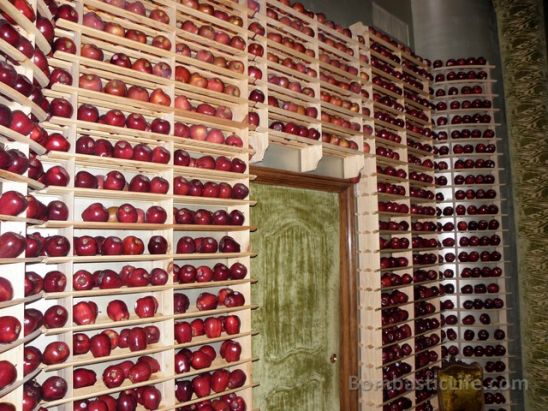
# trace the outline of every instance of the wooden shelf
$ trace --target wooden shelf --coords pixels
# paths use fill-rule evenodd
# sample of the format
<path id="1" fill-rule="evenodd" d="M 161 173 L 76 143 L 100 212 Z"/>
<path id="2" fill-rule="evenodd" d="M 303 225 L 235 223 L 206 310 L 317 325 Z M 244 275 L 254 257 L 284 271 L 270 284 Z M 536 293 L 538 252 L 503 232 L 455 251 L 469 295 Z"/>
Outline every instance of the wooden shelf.
<path id="1" fill-rule="evenodd" d="M 194 140 L 189 138 L 181 138 L 173 136 L 143 131 L 121 127 L 109 126 L 109 125 L 76 120 L 76 121 L 58 117 L 52 117 L 46 125 L 60 126 L 67 127 L 75 125 L 78 131 L 84 134 L 91 134 L 98 136 L 104 133 L 104 138 L 117 140 L 122 139 L 132 142 L 138 142 L 154 144 L 161 144 L 167 142 L 173 142 L 176 147 L 215 155 L 236 155 L 247 154 L 250 152 L 248 148 L 234 146 L 230 146 L 223 144 L 212 143 L 205 141 Z M 220 127 L 221 130 L 235 131 L 228 128 Z M 202 124 L 199 121 L 195 123 Z"/>
<path id="2" fill-rule="evenodd" d="M 396 99 L 401 99 L 403 98 L 403 94 L 398 94 L 381 86 L 379 86 L 375 84 L 373 84 L 373 90 L 380 93 L 384 94 L 390 97 L 392 97 Z"/>
<path id="3" fill-rule="evenodd" d="M 251 278 L 204 283 L 174 284 L 170 278 L 165 285 L 72 291 L 73 273 L 81 269 L 93 271 L 111 269 L 119 271 L 122 266 L 133 265 L 146 269 L 163 268 L 171 273 L 171 264 L 206 264 L 212 267 L 217 263 L 231 264 L 238 262 L 250 269 L 250 259 L 256 255 L 250 251 L 249 233 L 256 228 L 251 226 L 173 224 L 171 214 L 165 224 L 159 224 L 79 221 L 81 211 L 93 201 L 101 201 L 107 208 L 119 202 L 138 202 L 141 209 L 157 203 L 169 212 L 175 207 L 239 210 L 249 221 L 249 207 L 256 203 L 250 200 L 198 197 L 178 195 L 92 189 L 73 187 L 77 170 L 85 169 L 121 170 L 129 180 L 136 173 L 167 178 L 171 186 L 174 175 L 205 181 L 249 184 L 255 177 L 251 174 L 173 165 L 173 160 L 165 164 L 95 156 L 69 152 L 49 152 L 30 138 L 0 126 L 0 143 L 16 142 L 19 149 L 26 154 L 33 151 L 47 167 L 61 163 L 70 176 L 69 186 L 46 186 L 25 176 L 0 170 L 0 177 L 4 188 L 34 195 L 46 205 L 59 198 L 69 209 L 70 221 L 43 221 L 26 218 L 24 213 L 18 216 L 0 215 L 0 220 L 7 230 L 27 234 L 37 231 L 46 236 L 59 233 L 69 239 L 84 232 L 96 234 L 132 232 L 145 239 L 160 232 L 172 246 L 166 255 L 110 255 L 19 258 L 0 259 L 15 277 L 23 281 L 25 270 L 45 273 L 54 269 L 63 272 L 69 285 L 64 292 L 44 293 L 0 303 L 0 308 L 17 315 L 22 324 L 24 306 L 36 308 L 43 312 L 53 304 L 59 304 L 70 311 L 75 301 L 89 299 L 101 305 L 95 324 L 78 325 L 71 323 L 52 329 L 41 328 L 30 334 L 0 348 L 5 357 L 20 363 L 23 345 L 36 339 L 51 338 L 69 341 L 76 332 L 96 333 L 111 328 L 157 325 L 163 337 L 172 335 L 176 317 L 172 306 L 173 294 L 179 290 L 198 294 L 204 290 L 215 292 L 222 287 L 233 287 L 244 295 L 247 305 L 201 312 L 191 311 L 187 315 L 201 317 L 230 312 L 241 317 L 242 332 L 213 339 L 195 337 L 191 343 L 179 345 L 165 339 L 138 352 L 117 348 L 107 357 L 94 358 L 90 353 L 69 358 L 65 363 L 39 367 L 35 372 L 0 391 L 0 397 L 10 392 L 5 401 L 14 403 L 22 397 L 23 383 L 41 373 L 67 375 L 76 367 L 96 365 L 101 368 L 129 358 L 150 354 L 160 360 L 163 368 L 172 370 L 173 350 L 238 339 L 246 356 L 250 358 L 251 338 L 250 310 L 257 308 L 251 302 Z M 196 54 L 200 49 L 211 50 L 214 56 L 242 63 L 245 71 L 247 52 L 179 29 L 181 19 L 188 19 L 243 38 L 247 44 L 247 28 L 169 0 L 145 1 L 146 15 L 141 15 L 98 0 L 77 0 L 73 6 L 80 14 L 95 11 L 104 22 L 120 24 L 125 30 L 137 30 L 147 35 L 147 44 L 62 19 L 56 21 L 56 37 L 71 37 L 79 51 L 84 44 L 93 44 L 104 51 L 104 62 L 58 51 L 48 57 L 51 68 L 65 68 L 73 77 L 73 87 L 58 83 L 43 91 L 46 98 L 67 98 L 75 110 L 83 104 L 91 104 L 103 112 L 110 110 L 141 114 L 150 122 L 154 118 L 167 119 L 173 131 L 175 122 L 219 129 L 226 138 L 233 132 L 242 139 L 243 147 L 234 146 L 76 120 L 76 114 L 69 118 L 49 117 L 45 111 L 18 92 L 0 83 L 0 101 L 35 115 L 40 125 L 50 133 L 57 132 L 69 138 L 71 146 L 80 135 L 90 135 L 94 140 L 105 139 L 114 144 L 119 141 L 167 148 L 172 154 L 179 149 L 187 150 L 194 159 L 206 155 L 241 159 L 249 169 L 249 157 L 262 147 L 248 147 L 247 100 L 247 74 L 198 60 Z M 227 106 L 234 114 L 234 121 L 198 113 L 88 90 L 77 87 L 79 75 L 95 74 L 105 81 L 120 80 L 128 86 L 138 86 L 150 90 L 161 88 L 173 101 L 177 95 L 185 95 L 194 105 L 201 103 Z M 238 97 L 176 81 L 173 74 L 166 78 L 111 64 L 108 59 L 116 53 L 126 54 L 133 62 L 142 57 L 152 64 L 167 63 L 173 71 L 180 64 L 208 79 L 215 78 L 239 88 L 243 96 Z M 38 407 L 71 409 L 76 401 L 152 384 L 164 394 L 160 410 L 176 409 L 175 399 L 168 393 L 178 376 L 163 370 L 147 381 L 133 384 L 127 379 L 120 387 L 107 388 L 100 380 L 93 386 L 68 391 L 66 398 L 42 403 Z M 196 236 L 232 234 L 242 246 L 242 253 L 216 253 L 174 254 L 177 239 L 188 232 Z M 158 312 L 153 318 L 140 318 L 132 312 L 130 320 L 117 322 L 110 320 L 103 305 L 105 299 L 119 299 L 133 304 L 135 298 L 152 293 L 159 303 Z M 17 70 L 42 86 L 48 85 L 49 79 L 32 61 L 6 42 L 0 40 L 0 51 L 19 64 Z M 216 9 L 238 17 L 247 25 L 247 7 L 225 0 L 205 1 Z M 239 367 L 251 378 L 251 358 L 232 363 L 217 360 L 210 369 Z M 46 40 L 31 23 L 27 21 L 25 30 L 31 43 L 42 49 L 39 43 Z M 251 391 L 255 384 L 248 384 L 232 391 L 244 398 L 249 409 L 253 409 Z M 166 36 L 174 44 L 170 51 L 150 45 L 156 35 Z M 158 8 L 166 12 L 171 21 L 165 24 L 150 18 L 150 11 Z M 319 99 L 302 96 L 292 97 L 290 90 L 284 91 L 294 100 L 319 107 Z M 174 53 L 176 41 L 190 46 L 193 57 Z M 38 0 L 31 5 L 42 15 L 52 17 L 44 1 Z M 12 281 L 17 297 L 22 293 L 22 283 Z M 17 11 L 17 23 L 23 23 L 24 16 Z M 188 376 L 197 375 L 204 370 L 193 370 Z M 312 146 L 321 152 L 321 141 Z M 267 65 L 264 59 L 257 59 L 259 65 Z M 287 118 L 288 112 L 280 111 L 279 115 Z M 298 119 L 308 124 L 310 118 Z M 311 58 L 317 70 L 317 60 Z"/>
<path id="4" fill-rule="evenodd" d="M 444 66 L 436 68 L 432 68 L 433 73 L 434 72 L 452 71 L 469 70 L 490 70 L 495 68 L 495 66 L 494 65 L 490 65 L 486 64 L 488 65 L 462 65 L 448 66 Z"/>
<path id="5" fill-rule="evenodd" d="M 493 99 L 498 97 L 498 95 L 497 94 L 487 93 L 480 93 L 478 94 L 459 94 L 440 96 L 436 96 L 432 97 L 432 100 L 435 101 L 451 100 L 460 99 L 473 99 L 485 97 L 486 98 Z"/>
<path id="6" fill-rule="evenodd" d="M 355 77 L 346 71 L 341 69 L 326 62 L 320 61 L 319 64 L 321 70 L 324 71 L 328 71 L 332 73 L 342 77 L 349 81 L 353 81 Z"/>
<path id="7" fill-rule="evenodd" d="M 41 189 L 45 187 L 43 184 L 35 180 L 33 180 L 25 176 L 13 173 L 6 170 L 0 170 L 0 180 L 8 182 L 9 181 L 13 181 L 23 183 L 34 189 Z"/>
<path id="8" fill-rule="evenodd" d="M 44 371 L 49 372 L 71 367 L 80 367 L 103 362 L 120 361 L 128 358 L 159 353 L 165 351 L 171 350 L 175 347 L 171 345 L 164 346 L 160 344 L 150 344 L 145 350 L 135 351 L 130 351 L 129 348 L 117 348 L 111 352 L 110 356 L 102 357 L 95 357 L 90 354 L 77 355 L 72 357 L 72 361 L 54 365 L 44 366 Z"/>
<path id="9" fill-rule="evenodd" d="M 291 48 L 287 47 L 282 44 L 269 39 L 267 39 L 267 48 L 274 50 L 278 53 L 281 53 L 287 57 L 295 58 L 307 64 L 316 64 L 318 63 L 317 59 L 311 57 L 303 53 L 297 51 Z"/>
<path id="10" fill-rule="evenodd" d="M 492 84 L 497 82 L 497 80 L 491 79 L 465 79 L 461 80 L 456 80 L 448 81 L 436 82 L 434 83 L 434 87 L 446 86 L 457 85 L 466 85 L 487 84 Z"/>
<path id="11" fill-rule="evenodd" d="M 61 194 L 74 193 L 75 197 L 94 198 L 131 199 L 139 201 L 151 201 L 158 202 L 164 200 L 168 200 L 172 199 L 176 204 L 190 204 L 227 206 L 254 205 L 255 202 L 248 200 L 240 200 L 216 198 L 204 197 L 197 197 L 177 195 L 161 194 L 111 190 L 99 189 L 76 188 L 50 186 L 35 193 L 44 194 L 59 195 Z"/>
<path id="12" fill-rule="evenodd" d="M 434 116 L 446 115 L 459 114 L 473 114 L 481 112 L 499 112 L 499 109 L 493 108 L 494 107 L 491 107 L 487 108 L 478 108 L 460 109 L 462 108 L 457 109 L 437 110 L 434 112 Z"/>

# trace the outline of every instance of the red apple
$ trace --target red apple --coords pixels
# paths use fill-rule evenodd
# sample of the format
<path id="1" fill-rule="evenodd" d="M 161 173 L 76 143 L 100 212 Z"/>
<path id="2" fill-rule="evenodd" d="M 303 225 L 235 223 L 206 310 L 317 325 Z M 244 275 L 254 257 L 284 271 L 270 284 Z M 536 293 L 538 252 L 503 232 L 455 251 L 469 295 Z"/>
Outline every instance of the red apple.
<path id="1" fill-rule="evenodd" d="M 100 48 L 93 44 L 85 44 L 81 46 L 81 48 L 80 53 L 82 57 L 89 58 L 93 60 L 102 61 L 103 61 L 104 57 L 103 51 Z M 116 61 L 116 57 L 115 59 L 116 53 L 111 59 L 111 63 L 116 64 L 113 60 L 114 58 Z M 71 81 L 69 84 L 72 84 L 72 79 Z M 55 68 L 54 71 L 56 70 Z"/>
<path id="2" fill-rule="evenodd" d="M 142 240 L 132 235 L 131 235 L 124 238 L 123 243 L 123 255 L 138 255 L 143 254 L 144 250 L 144 244 Z"/>
<path id="3" fill-rule="evenodd" d="M 43 285 L 44 291 L 49 292 L 61 292 L 65 290 L 66 286 L 66 282 L 67 280 L 65 275 L 59 271 L 50 271 L 45 275 Z"/>
<path id="4" fill-rule="evenodd" d="M 61 399 L 66 395 L 68 388 L 67 382 L 61 377 L 55 376 L 51 376 L 45 380 L 42 384 L 42 398 L 46 401 L 53 401 Z"/>
<path id="5" fill-rule="evenodd" d="M 95 324 L 96 319 L 98 313 L 97 306 L 94 302 L 90 301 L 82 301 L 73 306 L 73 320 L 75 324 L 80 325 L 84 325 Z"/>
<path id="6" fill-rule="evenodd" d="M 241 346 L 238 342 L 231 340 L 227 340 L 222 343 L 220 350 L 221 357 L 225 359 L 228 362 L 232 362 L 239 361 L 241 353 Z"/>
<path id="7" fill-rule="evenodd" d="M 0 316 L 0 343 L 4 344 L 8 344 L 16 340 L 19 336 L 21 329 L 21 325 L 18 319 L 12 316 Z"/>
<path id="8" fill-rule="evenodd" d="M 168 244 L 166 239 L 162 236 L 158 235 L 151 237 L 148 243 L 147 248 L 150 254 L 154 255 L 159 254 L 166 254 L 168 248 Z"/>
<path id="9" fill-rule="evenodd" d="M 99 113 L 96 107 L 93 106 L 89 104 L 83 104 L 78 108 L 77 113 L 77 119 L 82 121 L 93 122 L 97 122 L 99 118 Z"/>
<path id="10" fill-rule="evenodd" d="M 48 344 L 44 350 L 42 360 L 44 364 L 48 365 L 59 364 L 64 362 L 68 357 L 70 353 L 69 347 L 65 342 L 59 341 L 55 341 Z"/>

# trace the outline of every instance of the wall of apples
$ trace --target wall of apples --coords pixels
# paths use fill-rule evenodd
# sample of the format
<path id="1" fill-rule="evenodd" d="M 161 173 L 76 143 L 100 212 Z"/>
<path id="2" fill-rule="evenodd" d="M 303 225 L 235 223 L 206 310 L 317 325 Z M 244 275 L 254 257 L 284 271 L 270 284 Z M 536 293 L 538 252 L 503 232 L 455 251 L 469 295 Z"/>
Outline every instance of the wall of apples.
<path id="1" fill-rule="evenodd" d="M 432 117 L 429 99 L 431 76 L 428 62 L 417 56 L 408 48 L 374 29 L 357 24 L 351 27 L 360 40 L 361 77 L 364 94 L 364 115 L 370 115 L 374 123 L 368 128 L 372 138 L 367 141 L 375 155 L 368 156 L 365 161 L 364 176 L 357 187 L 360 264 L 362 367 L 361 381 L 374 387 L 361 397 L 363 409 L 401 410 L 406 409 L 430 410 L 437 406 L 435 392 L 422 389 L 414 390 L 412 385 L 432 378 L 441 360 L 440 309 L 437 265 L 439 244 L 437 236 L 435 208 L 434 161 L 431 121 Z"/>
<path id="2" fill-rule="evenodd" d="M 169 1 L 127 3 L 88 0 L 71 2 L 3 2 L 0 46 L 6 61 L 1 63 L 2 194 L 0 198 L 2 280 L 0 367 L 2 409 L 128 409 L 189 408 L 191 404 L 238 409 L 252 409 L 250 296 L 249 193 L 247 114 L 247 88 L 245 43 L 247 38 L 245 7 L 229 2 L 215 5 L 217 15 L 210 16 L 211 4 L 199 10 Z M 221 39 L 216 47 L 203 45 L 210 41 L 177 27 L 191 20 L 215 26 Z"/>
<path id="3" fill-rule="evenodd" d="M 455 56 L 483 56 L 493 67 L 490 71 L 490 78 L 497 81 L 491 85 L 494 95 L 493 106 L 499 109 L 494 113 L 495 121 L 501 124 L 497 129 L 497 151 L 503 155 L 498 158 L 500 182 L 499 193 L 501 198 L 510 199 L 515 197 L 512 181 L 515 176 L 515 167 L 511 162 L 511 139 L 506 127 L 506 99 L 505 92 L 506 84 L 503 83 L 501 55 L 497 30 L 498 24 L 493 2 L 455 1 L 412 1 L 415 37 L 415 47 L 418 52 L 433 59 L 440 59 L 444 61 Z M 512 337 L 512 343 L 508 346 L 509 358 L 510 378 L 522 378 L 521 350 L 522 342 L 520 320 L 520 293 L 514 292 L 506 296 L 506 300 L 509 328 L 509 333 Z M 513 201 L 501 201 L 501 212 L 507 216 L 501 222 L 503 229 L 508 230 L 505 237 L 509 240 L 505 252 L 505 272 L 518 273 L 517 244 L 511 239 L 516 238 L 517 231 L 514 219 L 515 212 Z M 523 407 L 522 392 L 516 389 L 512 394 L 512 402 L 517 410 Z M 511 290 L 521 289 L 517 275 L 507 278 L 507 288 Z M 418 20 L 432 22 L 427 26 L 417 24 Z M 447 22 L 450 17 L 451 25 Z M 476 17 L 470 19 L 471 14 Z"/>
<path id="4" fill-rule="evenodd" d="M 250 90 L 249 99 L 250 143 L 256 152 L 251 161 L 259 165 L 298 172 L 309 172 L 341 178 L 355 178 L 363 166 L 363 142 L 360 85 L 355 79 L 358 71 L 357 42 L 351 38 L 350 30 L 336 29 L 334 25 L 326 25 L 326 19 L 305 10 L 302 6 L 293 8 L 284 4 L 265 2 L 255 2 L 249 17 L 250 39 L 248 58 Z"/>
<path id="5" fill-rule="evenodd" d="M 444 357 L 456 357 L 480 363 L 484 369 L 485 403 L 488 410 L 508 409 L 512 404 L 508 387 L 509 375 L 507 296 L 504 244 L 503 239 L 505 232 L 502 227 L 501 189 L 497 128 L 500 124 L 496 123 L 492 73 L 493 66 L 487 64 L 484 58 L 467 58 L 434 61 L 435 97 L 436 179 L 444 262 L 442 286 L 445 294 L 441 303 L 444 324 L 442 353 Z"/>

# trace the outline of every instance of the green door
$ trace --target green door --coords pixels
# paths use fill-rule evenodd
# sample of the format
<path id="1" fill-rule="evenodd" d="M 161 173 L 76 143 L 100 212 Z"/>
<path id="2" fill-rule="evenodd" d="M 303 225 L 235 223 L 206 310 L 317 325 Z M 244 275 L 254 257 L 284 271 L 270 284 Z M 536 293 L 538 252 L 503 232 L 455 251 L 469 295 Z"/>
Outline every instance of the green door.
<path id="1" fill-rule="evenodd" d="M 260 386 L 254 389 L 254 408 L 263 411 L 339 411 L 339 366 L 329 360 L 333 354 L 339 354 L 339 210 L 337 194 L 306 190 L 254 184 L 252 188 L 252 197 L 259 202 L 251 211 L 251 223 L 259 228 L 252 235 L 252 249 L 259 254 L 252 261 L 252 277 L 259 281 L 252 288 L 252 301 L 261 307 L 254 311 L 252 318 L 253 329 L 261 333 L 253 338 L 253 355 L 261 359 L 254 363 L 254 380 L 260 382 Z"/>

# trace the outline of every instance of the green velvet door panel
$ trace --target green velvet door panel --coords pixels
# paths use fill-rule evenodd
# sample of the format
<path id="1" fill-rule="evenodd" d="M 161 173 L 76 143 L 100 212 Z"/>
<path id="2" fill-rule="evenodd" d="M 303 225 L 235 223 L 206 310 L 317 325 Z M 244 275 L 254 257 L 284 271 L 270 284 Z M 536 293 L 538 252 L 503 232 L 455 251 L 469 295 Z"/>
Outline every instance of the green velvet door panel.
<path id="1" fill-rule="evenodd" d="M 254 184 L 252 188 L 253 197 L 259 202 L 251 211 L 252 224 L 257 226 L 259 230 L 252 234 L 252 248 L 259 255 L 252 260 L 252 274 L 259 282 L 252 287 L 252 301 L 261 307 L 252 314 L 253 329 L 261 333 L 253 338 L 253 355 L 261 359 L 254 364 L 254 379 L 262 384 L 254 390 L 254 406 L 263 411 L 337 411 L 339 407 L 339 367 L 329 361 L 332 353 L 338 354 L 339 344 L 339 215 L 337 194 Z"/>

